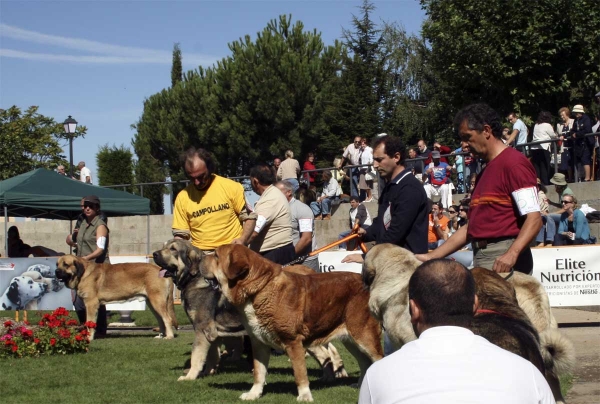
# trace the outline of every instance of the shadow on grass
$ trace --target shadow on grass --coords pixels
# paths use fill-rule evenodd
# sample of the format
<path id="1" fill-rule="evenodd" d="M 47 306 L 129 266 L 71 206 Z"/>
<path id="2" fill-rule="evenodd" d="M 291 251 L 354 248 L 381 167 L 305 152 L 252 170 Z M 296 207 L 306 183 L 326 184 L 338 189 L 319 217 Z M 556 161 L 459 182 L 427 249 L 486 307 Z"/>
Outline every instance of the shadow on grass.
<path id="1" fill-rule="evenodd" d="M 267 396 L 269 393 L 276 394 L 288 394 L 297 395 L 297 388 L 293 380 L 287 381 L 279 381 L 269 382 L 267 376 L 267 383 L 264 388 L 263 396 Z M 353 377 L 337 379 L 332 382 L 325 382 L 318 380 L 310 382 L 310 389 L 316 391 L 333 387 L 340 386 L 350 387 L 357 384 L 359 378 Z M 223 383 L 208 382 L 208 386 L 217 389 L 244 392 L 249 391 L 252 387 L 252 383 L 243 382 Z"/>

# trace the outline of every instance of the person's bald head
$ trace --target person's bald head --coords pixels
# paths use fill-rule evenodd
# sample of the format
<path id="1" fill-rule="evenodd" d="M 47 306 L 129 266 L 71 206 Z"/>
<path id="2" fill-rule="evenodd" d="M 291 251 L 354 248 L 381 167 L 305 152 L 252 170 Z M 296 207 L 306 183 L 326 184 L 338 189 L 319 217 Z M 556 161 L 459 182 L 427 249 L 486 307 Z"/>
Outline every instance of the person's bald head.
<path id="1" fill-rule="evenodd" d="M 473 316 L 476 300 L 475 281 L 470 271 L 460 263 L 445 259 L 437 259 L 426 262 L 417 268 L 409 282 L 409 294 L 411 314 L 411 319 L 418 335 L 427 328 L 438 326 L 449 325 L 468 327 Z"/>

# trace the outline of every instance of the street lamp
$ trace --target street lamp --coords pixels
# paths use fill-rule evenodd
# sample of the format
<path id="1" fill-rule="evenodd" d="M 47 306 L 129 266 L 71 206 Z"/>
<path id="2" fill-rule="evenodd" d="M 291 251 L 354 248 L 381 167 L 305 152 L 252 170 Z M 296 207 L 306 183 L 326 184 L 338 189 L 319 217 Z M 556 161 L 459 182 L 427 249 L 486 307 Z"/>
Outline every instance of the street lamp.
<path id="1" fill-rule="evenodd" d="M 71 178 L 73 178 L 73 135 L 75 134 L 77 123 L 78 122 L 69 115 L 67 119 L 63 122 L 65 132 L 69 137 L 69 155 L 70 161 L 69 159 L 70 168 L 69 173 Z"/>

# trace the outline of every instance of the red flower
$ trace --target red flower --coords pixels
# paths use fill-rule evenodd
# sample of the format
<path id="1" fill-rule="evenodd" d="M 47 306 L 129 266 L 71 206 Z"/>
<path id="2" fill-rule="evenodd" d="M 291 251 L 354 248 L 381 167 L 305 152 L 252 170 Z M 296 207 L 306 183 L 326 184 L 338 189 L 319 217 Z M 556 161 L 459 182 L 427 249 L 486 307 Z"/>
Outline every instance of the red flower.
<path id="1" fill-rule="evenodd" d="M 5 346 L 9 346 L 15 343 L 13 342 L 15 341 L 13 341 L 9 339 L 5 341 Z"/>
<path id="2" fill-rule="evenodd" d="M 78 325 L 78 321 L 73 319 L 71 319 L 66 322 L 67 327 L 68 326 L 74 326 Z"/>
<path id="3" fill-rule="evenodd" d="M 71 334 L 70 330 L 66 329 L 61 329 L 58 331 L 58 335 L 62 338 L 66 339 L 70 337 L 71 335 Z"/>
<path id="4" fill-rule="evenodd" d="M 96 328 L 96 323 L 91 321 L 86 321 L 84 325 L 88 328 Z"/>
<path id="5" fill-rule="evenodd" d="M 39 326 L 44 326 L 45 324 L 46 323 L 42 320 L 41 319 L 38 323 Z"/>
<path id="6" fill-rule="evenodd" d="M 88 330 L 87 329 L 83 329 L 78 333 L 83 336 L 88 336 L 89 334 Z"/>
<path id="7" fill-rule="evenodd" d="M 51 338 L 50 341 L 50 345 L 53 346 L 55 345 L 57 340 L 55 338 Z"/>
<path id="8" fill-rule="evenodd" d="M 36 344 L 40 343 L 40 339 L 38 338 L 34 338 L 34 343 Z"/>
<path id="9" fill-rule="evenodd" d="M 68 316 L 68 311 L 63 307 L 58 307 L 53 313 L 53 315 L 58 317 L 61 316 Z"/>
<path id="10" fill-rule="evenodd" d="M 25 320 L 22 322 L 26 325 L 30 325 L 29 321 Z"/>
<path id="11" fill-rule="evenodd" d="M 22 335 L 27 338 L 29 338 L 33 336 L 33 331 L 28 329 L 22 331 Z"/>
<path id="12" fill-rule="evenodd" d="M 76 341 L 83 341 L 84 339 L 84 337 L 80 335 L 76 335 L 75 337 Z"/>
<path id="13" fill-rule="evenodd" d="M 4 327 L 6 328 L 10 328 L 12 325 L 13 324 L 11 320 L 8 320 L 4 322 Z"/>
<path id="14" fill-rule="evenodd" d="M 12 352 L 16 352 L 18 350 L 18 346 L 17 345 L 13 345 L 12 348 Z"/>

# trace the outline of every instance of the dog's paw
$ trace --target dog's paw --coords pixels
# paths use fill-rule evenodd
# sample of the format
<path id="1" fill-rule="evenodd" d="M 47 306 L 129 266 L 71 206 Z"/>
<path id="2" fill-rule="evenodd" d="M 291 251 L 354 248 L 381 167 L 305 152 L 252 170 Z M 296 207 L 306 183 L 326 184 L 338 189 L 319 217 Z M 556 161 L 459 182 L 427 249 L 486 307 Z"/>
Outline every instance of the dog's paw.
<path id="1" fill-rule="evenodd" d="M 348 376 L 348 374 L 343 365 L 335 371 L 335 378 L 347 378 Z"/>
<path id="2" fill-rule="evenodd" d="M 250 391 L 251 392 L 244 393 L 239 397 L 241 400 L 248 401 L 257 400 L 262 395 L 254 393 Z"/>
<path id="3" fill-rule="evenodd" d="M 180 376 L 177 381 L 181 381 L 194 380 L 194 378 L 187 376 L 189 375 L 183 375 L 185 376 Z"/>
<path id="4" fill-rule="evenodd" d="M 156 339 L 161 339 L 165 338 L 163 334 L 161 333 L 158 334 L 158 335 L 153 338 Z"/>
<path id="5" fill-rule="evenodd" d="M 306 391 L 308 392 L 301 393 L 297 398 L 297 401 L 300 402 L 313 402 L 313 398 L 312 395 L 310 391 Z"/>

